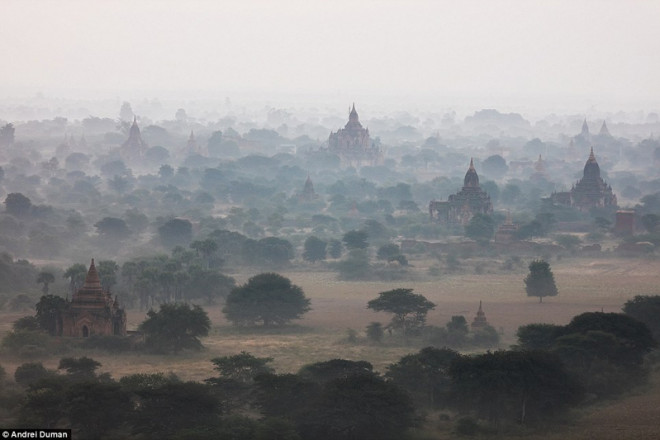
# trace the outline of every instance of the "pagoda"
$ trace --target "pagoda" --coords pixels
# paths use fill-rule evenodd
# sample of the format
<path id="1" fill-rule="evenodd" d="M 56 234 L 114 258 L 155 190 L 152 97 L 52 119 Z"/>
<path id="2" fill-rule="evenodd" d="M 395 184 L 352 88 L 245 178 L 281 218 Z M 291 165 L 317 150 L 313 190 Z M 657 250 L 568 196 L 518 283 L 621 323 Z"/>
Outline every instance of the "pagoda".
<path id="1" fill-rule="evenodd" d="M 466 225 L 475 214 L 484 214 L 488 215 L 492 213 L 493 207 L 489 195 L 480 188 L 479 179 L 472 158 L 464 179 L 464 184 L 461 190 L 457 193 L 449 196 L 448 201 L 431 201 L 429 205 L 429 212 L 431 219 L 442 223 Z"/>
<path id="2" fill-rule="evenodd" d="M 318 196 L 315 192 L 313 184 L 311 179 L 309 175 L 308 175 L 306 180 L 304 186 L 302 193 L 300 193 L 299 198 L 300 201 L 312 201 L 318 198 Z"/>
<path id="3" fill-rule="evenodd" d="M 475 317 L 471 325 L 472 330 L 479 329 L 483 328 L 488 326 L 489 324 L 486 318 L 485 314 L 482 309 L 482 301 L 480 301 L 479 306 L 479 308 Z"/>
<path id="4" fill-rule="evenodd" d="M 342 165 L 353 166 L 360 166 L 364 164 L 373 166 L 382 163 L 382 153 L 379 147 L 371 140 L 368 128 L 364 128 L 359 121 L 359 117 L 354 104 L 349 110 L 349 120 L 343 129 L 330 133 L 328 141 L 328 151 L 339 156 Z"/>
<path id="5" fill-rule="evenodd" d="M 113 299 L 110 293 L 102 288 L 101 281 L 94 263 L 94 259 L 92 259 L 84 284 L 73 296 L 71 301 L 67 301 L 64 310 L 61 314 L 61 328 L 59 333 L 64 336 L 81 337 L 88 337 L 94 335 L 109 335 L 126 336 L 126 312 L 120 307 L 117 298 Z"/>
<path id="6" fill-rule="evenodd" d="M 592 208 L 613 207 L 617 207 L 617 199 L 610 185 L 606 184 L 600 175 L 600 168 L 595 157 L 592 146 L 589 157 L 584 167 L 583 176 L 571 189 L 570 192 L 564 192 L 554 193 L 551 197 L 552 201 L 559 204 L 570 205 L 582 210 L 588 210 Z"/>
<path id="7" fill-rule="evenodd" d="M 120 152 L 123 159 L 130 162 L 131 161 L 144 159 L 148 146 L 141 136 L 140 130 L 138 126 L 136 116 L 134 116 L 134 120 L 130 128 L 128 139 L 122 144 Z"/>

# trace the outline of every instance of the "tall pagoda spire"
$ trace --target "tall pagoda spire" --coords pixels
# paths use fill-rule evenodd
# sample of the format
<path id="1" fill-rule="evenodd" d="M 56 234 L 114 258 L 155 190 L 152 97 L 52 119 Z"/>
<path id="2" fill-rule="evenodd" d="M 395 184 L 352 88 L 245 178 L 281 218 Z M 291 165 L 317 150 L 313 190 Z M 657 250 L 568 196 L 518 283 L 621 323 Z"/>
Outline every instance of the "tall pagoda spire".
<path id="1" fill-rule="evenodd" d="M 586 118 L 585 117 L 581 130 L 581 135 L 586 136 L 590 136 L 589 129 Z"/>

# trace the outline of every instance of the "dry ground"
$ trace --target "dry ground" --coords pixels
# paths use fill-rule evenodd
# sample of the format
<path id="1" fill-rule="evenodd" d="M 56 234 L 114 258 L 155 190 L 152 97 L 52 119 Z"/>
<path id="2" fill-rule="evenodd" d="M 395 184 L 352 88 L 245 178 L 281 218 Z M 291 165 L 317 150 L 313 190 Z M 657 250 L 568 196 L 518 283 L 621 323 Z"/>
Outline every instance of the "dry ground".
<path id="1" fill-rule="evenodd" d="M 431 281 L 377 282 L 339 282 L 333 272 L 294 272 L 282 273 L 303 289 L 312 302 L 312 309 L 295 327 L 279 331 L 239 331 L 228 325 L 221 312 L 221 306 L 206 308 L 213 323 L 212 334 L 203 340 L 206 351 L 178 357 L 135 354 L 123 356 L 109 355 L 101 352 L 85 353 L 103 363 L 101 370 L 117 378 L 132 373 L 173 372 L 184 379 L 199 380 L 214 376 L 210 358 L 247 351 L 257 356 L 274 357 L 273 365 L 278 372 L 293 372 L 308 363 L 337 358 L 371 361 L 378 371 L 384 372 L 386 366 L 408 353 L 417 351 L 420 347 L 408 347 L 386 341 L 382 346 L 366 343 L 363 330 L 372 320 L 386 323 L 389 319 L 388 314 L 372 312 L 366 308 L 367 301 L 376 297 L 379 292 L 399 287 L 412 288 L 438 305 L 428 316 L 428 324 L 442 326 L 454 315 L 464 315 L 471 322 L 481 299 L 488 321 L 502 333 L 503 349 L 515 342 L 515 331 L 520 325 L 539 322 L 566 324 L 573 316 L 588 311 L 619 312 L 625 301 L 639 294 L 660 294 L 660 261 L 635 259 L 566 259 L 551 263 L 559 291 L 559 296 L 545 299 L 543 303 L 525 295 L 523 281 L 526 269 L 508 274 L 465 274 L 443 275 Z M 564 434 L 562 438 L 592 439 L 629 438 L 660 438 L 660 421 L 652 426 L 651 421 L 660 418 L 660 389 L 653 393 L 630 397 L 626 407 L 603 405 L 582 418 L 569 438 Z M 0 362 L 9 375 L 25 360 L 4 358 Z M 136 328 L 144 318 L 145 314 L 132 310 L 128 315 L 129 328 Z M 11 328 L 11 322 L 23 314 L 4 314 L 0 326 L 2 334 Z M 345 341 L 348 328 L 358 330 L 360 339 L 356 345 Z M 616 436 L 617 429 L 634 429 L 640 436 Z M 58 358 L 43 360 L 47 367 L 55 368 Z M 647 429 L 657 432 L 657 437 L 645 437 L 641 432 Z M 236 275 L 239 284 L 256 273 Z M 590 428 L 582 435 L 579 431 L 585 422 Z M 638 423 L 630 414 L 644 418 Z"/>

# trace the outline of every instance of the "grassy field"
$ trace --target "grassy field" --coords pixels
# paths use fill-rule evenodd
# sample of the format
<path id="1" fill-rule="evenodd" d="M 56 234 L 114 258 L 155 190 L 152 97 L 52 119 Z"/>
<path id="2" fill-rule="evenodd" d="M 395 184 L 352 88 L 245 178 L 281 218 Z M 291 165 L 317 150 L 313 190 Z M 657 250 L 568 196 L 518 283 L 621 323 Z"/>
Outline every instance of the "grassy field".
<path id="1" fill-rule="evenodd" d="M 212 335 L 202 340 L 207 350 L 182 356 L 161 356 L 141 354 L 111 355 L 102 352 L 70 353 L 75 356 L 88 355 L 102 363 L 101 371 L 110 373 L 115 378 L 134 373 L 173 372 L 186 380 L 202 380 L 214 375 L 210 358 L 244 352 L 275 358 L 272 364 L 279 373 L 296 372 L 304 364 L 336 358 L 370 361 L 379 372 L 405 354 L 417 351 L 420 347 L 405 346 L 387 339 L 380 345 L 369 344 L 364 335 L 364 329 L 372 321 L 389 322 L 389 315 L 368 310 L 365 303 L 382 291 L 400 287 L 412 288 L 438 305 L 428 316 L 428 324 L 444 326 L 452 315 L 464 315 L 471 323 L 481 300 L 488 320 L 502 335 L 502 349 L 515 342 L 515 331 L 520 325 L 539 322 L 566 324 L 577 314 L 589 311 L 619 312 L 625 301 L 639 294 L 660 294 L 659 277 L 660 261 L 632 259 L 565 259 L 551 263 L 560 295 L 547 299 L 540 304 L 536 298 L 526 296 L 523 281 L 526 272 L 524 268 L 514 273 L 477 274 L 471 273 L 444 275 L 432 280 L 393 282 L 352 282 L 338 281 L 332 272 L 288 272 L 282 273 L 303 289 L 312 302 L 312 310 L 292 327 L 281 330 L 237 330 L 228 325 L 222 314 L 220 305 L 206 308 L 213 323 Z M 660 391 L 656 385 L 653 393 L 629 397 L 629 405 L 621 409 L 616 403 L 591 409 L 570 430 L 572 438 L 653 438 L 643 436 L 644 429 L 655 430 L 660 439 L 660 429 L 633 420 L 646 415 L 651 418 L 660 416 Z M 144 313 L 131 310 L 128 314 L 128 328 L 134 330 L 145 317 Z M 616 437 L 614 425 L 627 427 L 641 433 L 639 437 Z M 10 329 L 12 322 L 24 314 L 5 314 L 0 325 L 1 333 Z M 9 375 L 25 360 L 6 358 L 1 363 Z M 346 341 L 348 328 L 358 331 L 357 344 Z M 47 367 L 55 368 L 59 357 L 42 360 Z M 237 275 L 237 282 L 242 283 L 255 272 Z M 579 429 L 587 429 L 583 435 Z"/>

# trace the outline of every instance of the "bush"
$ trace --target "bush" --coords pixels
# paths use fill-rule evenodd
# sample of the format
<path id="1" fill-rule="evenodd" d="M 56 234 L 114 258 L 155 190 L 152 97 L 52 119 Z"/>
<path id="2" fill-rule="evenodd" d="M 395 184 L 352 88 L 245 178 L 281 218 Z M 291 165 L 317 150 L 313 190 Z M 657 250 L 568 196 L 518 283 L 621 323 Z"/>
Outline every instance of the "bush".
<path id="1" fill-rule="evenodd" d="M 89 349 L 96 349 L 105 350 L 111 352 L 123 352 L 128 351 L 132 348 L 130 340 L 126 337 L 110 335 L 93 335 L 84 339 L 80 345 L 82 348 Z"/>
<path id="2" fill-rule="evenodd" d="M 21 350 L 24 355 L 30 356 L 39 352 L 45 353 L 52 344 L 51 338 L 46 334 L 40 331 L 32 331 L 21 330 L 8 332 L 2 341 L 2 345 L 3 349 L 11 353 L 21 355 Z"/>

